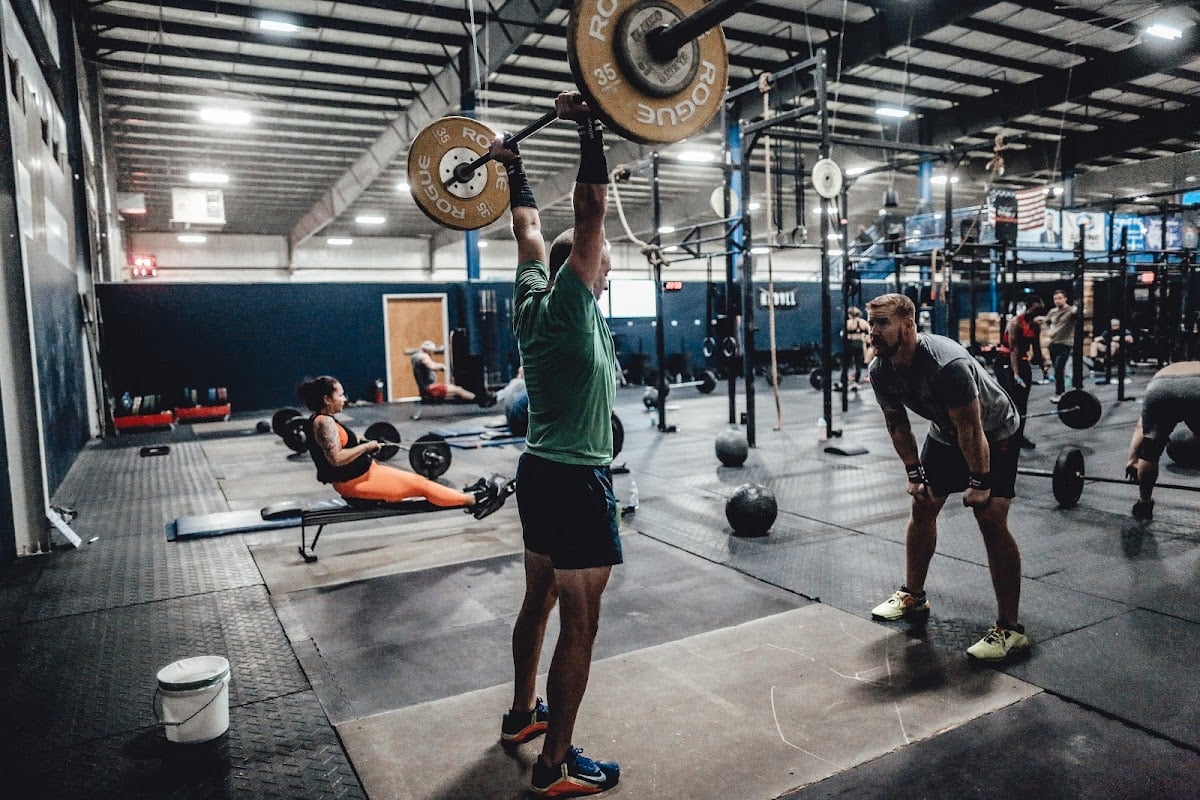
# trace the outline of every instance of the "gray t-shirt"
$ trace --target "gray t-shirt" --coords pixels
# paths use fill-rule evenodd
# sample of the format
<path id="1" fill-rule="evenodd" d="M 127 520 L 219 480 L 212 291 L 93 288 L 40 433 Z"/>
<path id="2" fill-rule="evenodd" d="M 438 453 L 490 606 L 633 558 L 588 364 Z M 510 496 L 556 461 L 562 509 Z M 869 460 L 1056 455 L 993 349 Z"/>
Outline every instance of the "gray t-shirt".
<path id="1" fill-rule="evenodd" d="M 1019 427 L 1019 416 L 1015 405 L 1008 395 L 963 346 L 944 336 L 920 333 L 912 364 L 902 368 L 883 358 L 874 359 L 870 367 L 871 385 L 880 406 L 886 410 L 906 408 L 931 422 L 929 434 L 936 441 L 957 446 L 957 434 L 948 410 L 962 407 L 975 398 L 979 399 L 984 432 L 991 438 L 1000 439 L 1013 435 Z"/>

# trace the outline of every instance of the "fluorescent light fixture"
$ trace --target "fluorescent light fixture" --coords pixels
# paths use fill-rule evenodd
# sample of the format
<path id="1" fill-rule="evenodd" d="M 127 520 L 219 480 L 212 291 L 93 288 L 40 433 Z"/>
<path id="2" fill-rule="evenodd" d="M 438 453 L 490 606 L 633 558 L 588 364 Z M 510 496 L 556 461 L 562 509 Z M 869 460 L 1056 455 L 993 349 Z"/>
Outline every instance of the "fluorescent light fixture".
<path id="1" fill-rule="evenodd" d="M 1053 186 L 1049 191 L 1050 196 L 1058 197 L 1063 194 L 1063 188 L 1060 186 Z"/>
<path id="2" fill-rule="evenodd" d="M 868 169 L 868 167 L 863 166 L 861 167 L 857 167 L 849 168 L 845 171 L 845 175 L 851 177 L 857 176 L 865 173 Z"/>
<path id="3" fill-rule="evenodd" d="M 699 150 L 685 150 L 677 155 L 677 160 L 682 161 L 696 163 L 706 163 L 711 161 L 716 157 L 711 151 Z"/>
<path id="4" fill-rule="evenodd" d="M 181 243 L 188 244 L 202 244 L 207 241 L 207 237 L 202 234 L 185 233 L 177 236 L 177 240 Z"/>
<path id="5" fill-rule="evenodd" d="M 658 228 L 658 233 L 663 234 L 667 234 L 674 233 L 677 229 L 673 226 L 667 225 L 663 225 Z"/>
<path id="6" fill-rule="evenodd" d="M 227 184 L 229 180 L 229 175 L 222 173 L 197 171 L 189 173 L 189 181 L 196 183 L 219 184 Z"/>
<path id="7" fill-rule="evenodd" d="M 349 246 L 353 244 L 353 239 L 348 237 L 329 237 L 326 241 L 327 245 L 332 246 Z"/>
<path id="8" fill-rule="evenodd" d="M 1150 35 L 1167 40 L 1176 40 L 1182 38 L 1182 30 L 1166 24 L 1155 24 L 1146 28 L 1145 32 Z"/>
<path id="9" fill-rule="evenodd" d="M 260 30 L 275 32 L 291 33 L 299 30 L 299 26 L 285 21 L 274 19 L 259 19 L 259 26 Z"/>
<path id="10" fill-rule="evenodd" d="M 399 181 L 396 186 L 396 190 L 401 193 L 409 193 L 411 189 L 410 184 L 406 181 Z"/>
<path id="11" fill-rule="evenodd" d="M 1197 180 L 1197 176 L 1193 175 L 1189 175 L 1185 177 L 1185 181 L 1188 182 L 1193 182 Z"/>
<path id="12" fill-rule="evenodd" d="M 362 215 L 358 215 L 355 219 L 356 223 L 362 225 L 382 225 L 387 221 L 385 216 L 374 214 L 364 214 Z"/>
<path id="13" fill-rule="evenodd" d="M 843 250 L 839 249 L 831 249 L 827 252 L 829 256 L 839 256 L 843 255 Z"/>
<path id="14" fill-rule="evenodd" d="M 766 246 L 757 246 L 750 249 L 751 254 L 759 255 L 766 254 L 770 252 L 770 248 Z"/>
<path id="15" fill-rule="evenodd" d="M 681 248 L 677 245 L 671 245 L 663 248 L 663 252 L 678 252 Z"/>
<path id="16" fill-rule="evenodd" d="M 757 202 L 758 201 L 754 201 L 748 204 L 748 209 L 751 211 L 755 211 L 761 209 L 761 203 Z"/>
<path id="17" fill-rule="evenodd" d="M 830 232 L 832 233 L 827 234 L 827 240 L 840 240 L 840 234 L 835 232 Z"/>
<path id="18" fill-rule="evenodd" d="M 216 124 L 237 125 L 248 125 L 252 117 L 247 110 L 213 107 L 200 108 L 199 114 L 203 121 Z"/>
<path id="19" fill-rule="evenodd" d="M 1151 198 L 1147 195 L 1140 195 L 1134 198 L 1134 202 L 1141 203 L 1150 202 Z"/>
<path id="20" fill-rule="evenodd" d="M 481 240 L 477 243 L 479 249 L 486 249 L 490 244 L 485 240 Z"/>
<path id="21" fill-rule="evenodd" d="M 879 116 L 899 119 L 909 116 L 910 112 L 906 109 L 887 106 L 877 107 L 875 113 Z"/>
<path id="22" fill-rule="evenodd" d="M 931 178 L 931 184 L 936 185 L 945 185 L 947 182 L 947 176 L 943 174 L 941 175 L 936 175 Z M 957 183 L 960 179 L 956 176 L 952 176 L 950 179 L 951 184 Z"/>

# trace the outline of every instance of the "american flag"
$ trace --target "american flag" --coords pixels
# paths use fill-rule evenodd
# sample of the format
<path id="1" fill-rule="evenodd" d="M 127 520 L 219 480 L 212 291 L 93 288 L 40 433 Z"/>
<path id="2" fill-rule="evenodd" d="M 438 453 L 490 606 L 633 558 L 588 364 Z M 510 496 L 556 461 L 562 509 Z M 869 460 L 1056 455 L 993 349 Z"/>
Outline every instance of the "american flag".
<path id="1" fill-rule="evenodd" d="M 1019 230 L 1024 231 L 1040 229 L 1043 225 L 1046 202 L 1046 192 L 1044 186 L 1016 191 L 1018 211 L 1018 222 Z"/>

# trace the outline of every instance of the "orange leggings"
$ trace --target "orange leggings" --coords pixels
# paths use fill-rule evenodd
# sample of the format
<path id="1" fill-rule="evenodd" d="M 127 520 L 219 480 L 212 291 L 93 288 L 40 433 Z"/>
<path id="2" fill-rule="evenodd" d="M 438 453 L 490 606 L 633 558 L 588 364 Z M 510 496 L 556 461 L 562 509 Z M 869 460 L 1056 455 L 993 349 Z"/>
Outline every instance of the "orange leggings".
<path id="1" fill-rule="evenodd" d="M 422 476 L 378 463 L 373 461 L 367 473 L 348 481 L 333 484 L 333 488 L 344 497 L 391 502 L 412 498 L 423 497 L 434 505 L 444 507 L 466 506 L 472 497 L 464 493 L 439 484 Z"/>

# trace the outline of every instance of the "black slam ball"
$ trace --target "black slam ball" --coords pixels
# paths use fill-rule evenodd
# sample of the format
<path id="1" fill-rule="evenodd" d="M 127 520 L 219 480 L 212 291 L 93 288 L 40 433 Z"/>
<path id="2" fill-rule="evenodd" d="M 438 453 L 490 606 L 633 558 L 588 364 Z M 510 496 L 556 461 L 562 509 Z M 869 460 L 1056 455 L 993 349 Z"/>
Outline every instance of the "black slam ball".
<path id="1" fill-rule="evenodd" d="M 777 516 L 777 504 L 773 493 L 763 485 L 746 483 L 738 487 L 726 503 L 725 514 L 736 536 L 757 537 L 767 535 Z"/>
<path id="2" fill-rule="evenodd" d="M 731 428 L 723 430 L 717 434 L 715 441 L 716 454 L 721 464 L 727 467 L 741 467 L 748 457 L 748 439 L 741 430 Z"/>
<path id="3" fill-rule="evenodd" d="M 1182 428 L 1173 432 L 1166 447 L 1166 451 L 1171 460 L 1180 467 L 1195 468 L 1200 468 L 1200 445 L 1195 434 L 1189 428 Z"/>

